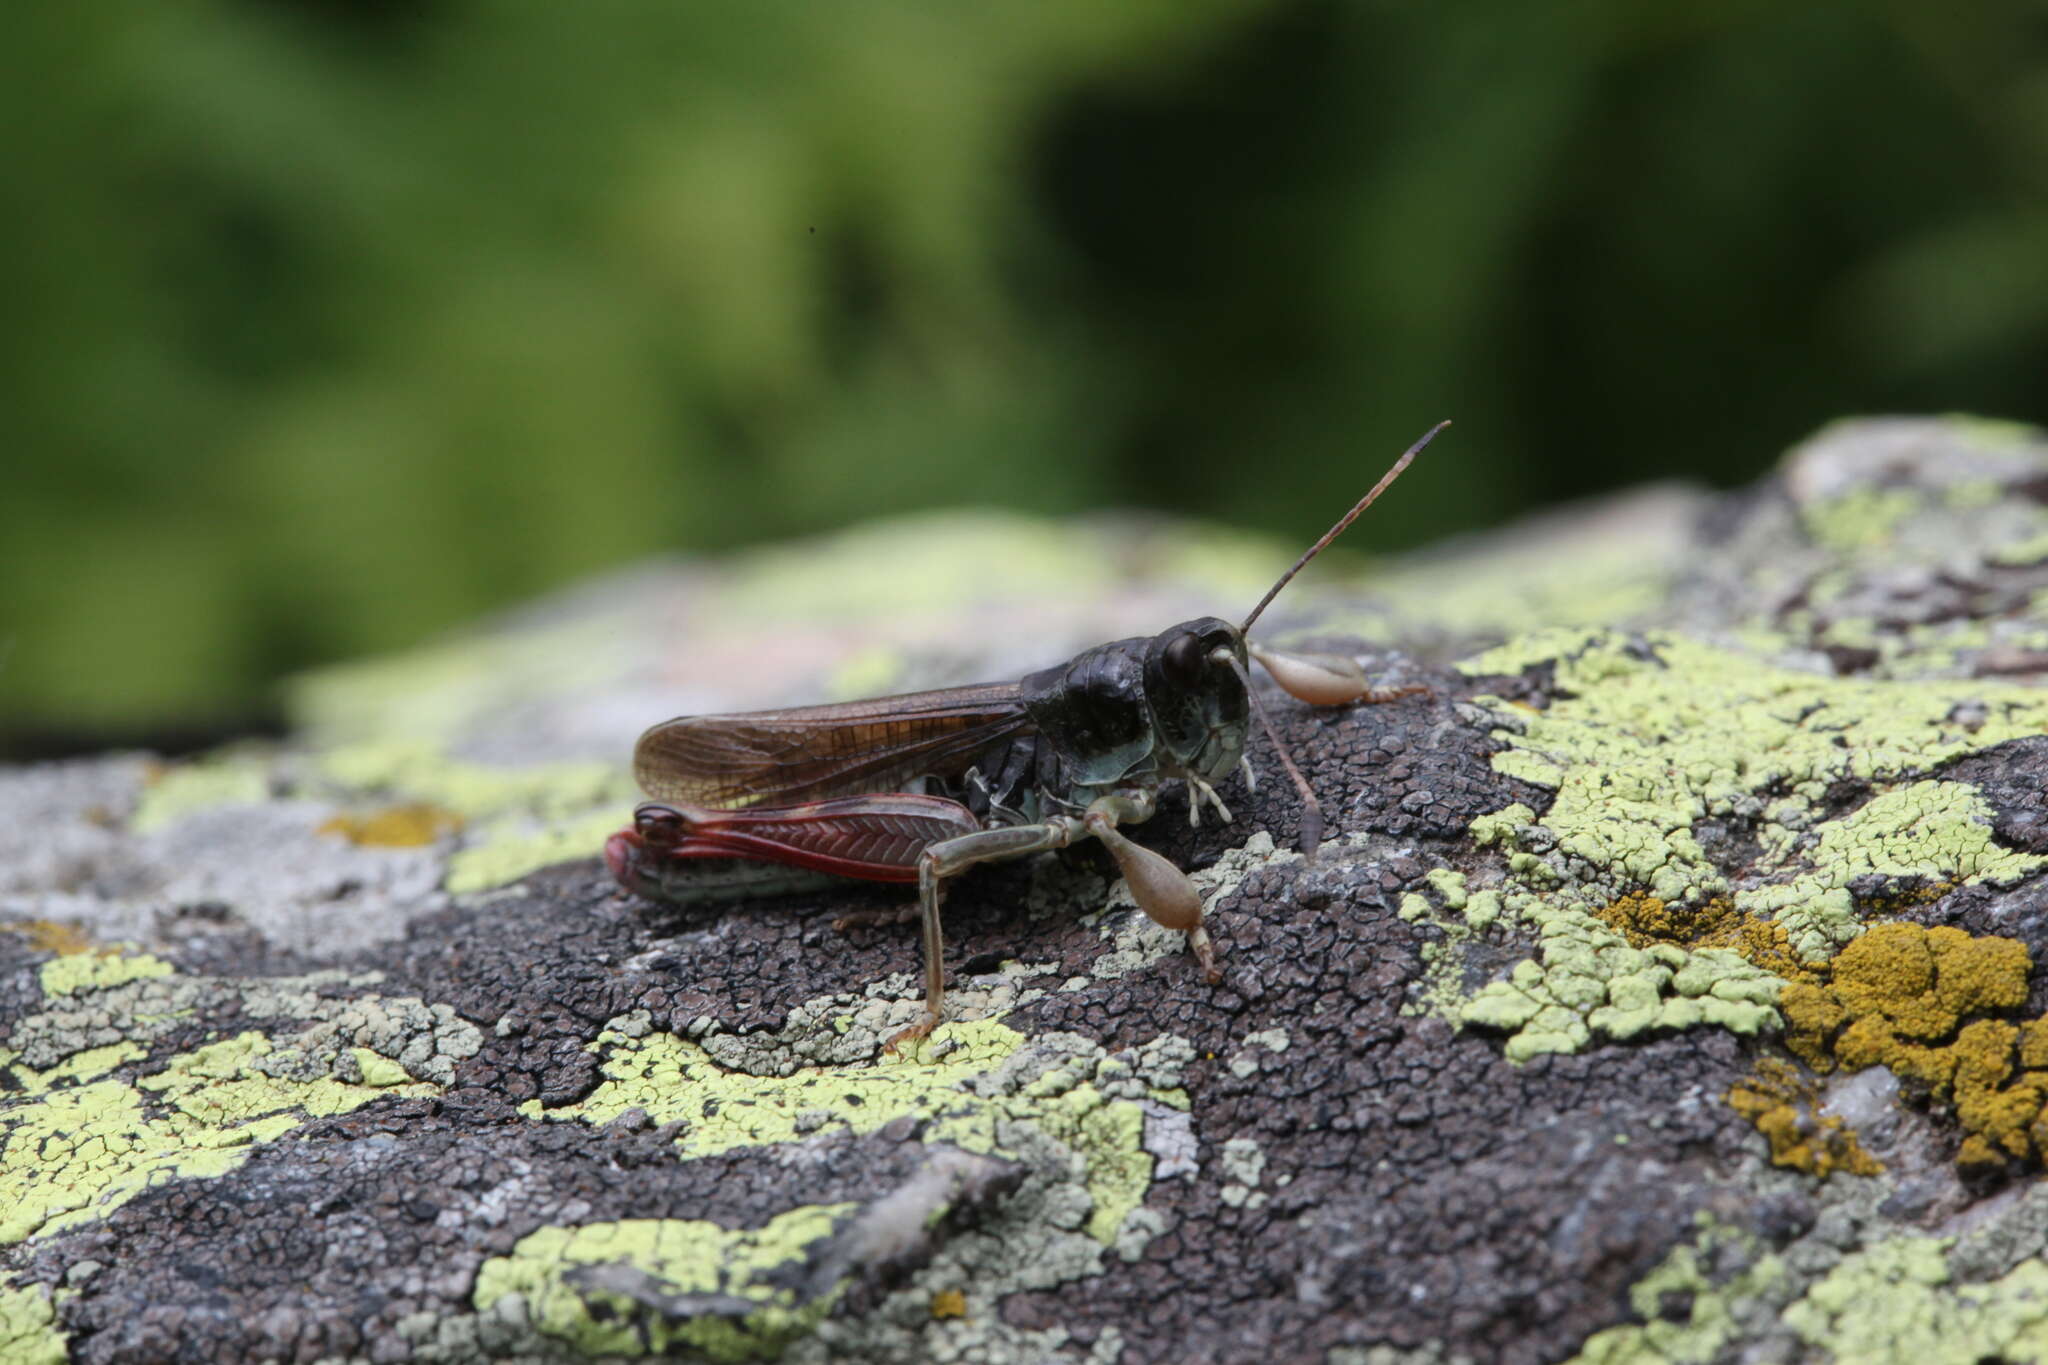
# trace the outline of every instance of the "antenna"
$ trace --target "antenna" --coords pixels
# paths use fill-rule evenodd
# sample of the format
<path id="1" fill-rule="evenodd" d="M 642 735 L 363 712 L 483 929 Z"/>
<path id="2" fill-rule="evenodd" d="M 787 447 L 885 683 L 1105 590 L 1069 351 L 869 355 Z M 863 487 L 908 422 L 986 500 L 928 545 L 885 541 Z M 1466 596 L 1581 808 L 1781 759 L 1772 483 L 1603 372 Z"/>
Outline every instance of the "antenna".
<path id="1" fill-rule="evenodd" d="M 1304 553 L 1280 578 L 1258 603 L 1240 626 L 1240 632 L 1247 634 L 1254 622 L 1285 586 L 1319 553 L 1350 525 L 1400 475 L 1419 452 L 1451 422 L 1447 419 L 1437 424 L 1412 444 L 1362 499 Z"/>
<path id="2" fill-rule="evenodd" d="M 1314 863 L 1324 826 L 1323 812 L 1312 788 L 1293 761 L 1272 722 L 1245 667 L 1235 656 L 1231 655 L 1227 660 L 1243 683 L 1254 714 L 1303 802 L 1303 810 L 1298 827 L 1298 843 L 1305 860 Z"/>

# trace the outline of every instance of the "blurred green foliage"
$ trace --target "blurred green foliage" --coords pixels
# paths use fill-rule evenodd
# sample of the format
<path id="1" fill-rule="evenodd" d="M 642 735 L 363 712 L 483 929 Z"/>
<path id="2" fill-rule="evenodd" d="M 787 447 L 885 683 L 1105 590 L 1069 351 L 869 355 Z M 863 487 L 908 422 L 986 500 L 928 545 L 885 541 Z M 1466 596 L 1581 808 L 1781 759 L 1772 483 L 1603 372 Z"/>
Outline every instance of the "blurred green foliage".
<path id="1" fill-rule="evenodd" d="M 402 644 L 584 573 L 663 548 L 704 549 L 929 505 L 987 501 L 1050 511 L 1149 503 L 1311 536 L 1432 419 L 1459 419 L 1367 541 L 1399 545 L 1605 486 L 1676 474 L 1735 484 L 1812 426 L 1852 410 L 1965 408 L 2039 421 L 2048 410 L 2048 55 L 2039 5 L 2006 0 L 1955 10 L 1845 3 L 1286 3 L 1252 0 L 678 4 L 663 0 L 280 4 L 245 0 L 97 0 L 21 8 L 0 51 L 0 105 L 11 133 L 0 276 L 9 312 L 0 378 L 0 746 L 152 735 L 152 727 L 241 722 L 281 670 Z"/>

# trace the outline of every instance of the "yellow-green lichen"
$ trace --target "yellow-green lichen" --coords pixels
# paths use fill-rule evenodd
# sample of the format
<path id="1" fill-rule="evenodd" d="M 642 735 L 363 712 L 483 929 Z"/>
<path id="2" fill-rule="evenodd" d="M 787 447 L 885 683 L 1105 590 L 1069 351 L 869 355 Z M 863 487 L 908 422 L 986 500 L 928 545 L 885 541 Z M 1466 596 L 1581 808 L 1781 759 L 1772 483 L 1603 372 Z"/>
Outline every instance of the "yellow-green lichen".
<path id="1" fill-rule="evenodd" d="M 2039 426 L 2025 421 L 1987 416 L 1966 411 L 1945 413 L 1939 419 L 1946 432 L 1980 451 L 2022 451 L 2043 441 L 2045 431 Z M 1969 486 L 1980 482 L 1972 479 L 1962 486 Z"/>
<path id="2" fill-rule="evenodd" d="M 320 757 L 319 772 L 354 797 L 375 796 L 423 805 L 439 813 L 443 820 L 468 826 L 464 846 L 450 856 L 444 886 L 457 894 L 492 889 L 555 862 L 594 856 L 608 834 L 623 826 L 636 792 L 623 766 L 601 763 L 556 763 L 509 768 L 455 761 L 422 742 L 362 742 L 338 747 Z"/>
<path id="3" fill-rule="evenodd" d="M 1790 951 L 1784 930 L 1736 910 L 1723 898 L 1696 908 L 1676 907 L 1639 891 L 1588 911 L 1523 892 L 1503 899 L 1506 912 L 1539 932 L 1538 958 L 1518 964 L 1504 981 L 1490 983 L 1468 997 L 1451 998 L 1441 1012 L 1462 1023 L 1509 1033 L 1504 1053 L 1517 1063 L 1545 1053 L 1576 1051 L 1597 1037 L 1617 1041 L 1705 1024 L 1750 1036 L 1781 1024 L 1776 1005 L 1786 980 L 1813 971 Z M 1430 998 L 1440 1000 L 1455 963 L 1432 964 Z"/>
<path id="4" fill-rule="evenodd" d="M 1868 663 L 1859 663 L 1857 670 L 1874 679 L 1970 678 L 1987 652 L 2030 654 L 2048 648 L 2048 623 L 2039 597 L 2029 602 L 2024 613 L 1988 617 L 1948 616 L 1930 621 L 1899 622 L 1860 615 L 1836 615 L 1837 608 L 1788 611 L 1778 624 L 1785 638 L 1809 640 L 1817 646 L 1867 651 Z M 1987 562 L 2004 565 L 2031 564 L 2048 553 L 2048 531 L 1985 552 Z M 1845 575 L 1825 576 L 1812 588 L 1817 599 L 1853 590 L 1857 581 Z M 1783 647 L 1784 637 L 1762 636 L 1763 648 Z"/>
<path id="5" fill-rule="evenodd" d="M 531 1117 L 603 1123 L 631 1109 L 643 1110 L 656 1123 L 680 1122 L 677 1150 L 689 1158 L 832 1131 L 871 1132 L 906 1114 L 930 1119 L 926 1137 L 985 1154 L 1002 1150 L 1001 1126 L 1025 1121 L 1081 1157 L 1093 1208 L 1087 1223 L 1089 1233 L 1107 1244 L 1150 1185 L 1154 1160 L 1142 1145 L 1142 1111 L 1134 1101 L 1109 1096 L 1068 1068 L 1055 1068 L 1012 1093 L 990 1098 L 969 1087 L 1022 1048 L 1027 1039 L 995 1018 L 943 1025 L 912 1057 L 870 1066 L 802 1066 L 785 1075 L 761 1075 L 722 1067 L 699 1043 L 667 1033 L 604 1032 L 591 1050 L 602 1056 L 604 1081 L 582 1102 L 548 1110 L 531 1101 L 521 1109 Z"/>
<path id="6" fill-rule="evenodd" d="M 2019 567 L 2031 566 L 2048 560 L 2048 527 L 2033 535 L 1998 547 L 1987 556 L 1991 562 L 2002 566 Z"/>
<path id="7" fill-rule="evenodd" d="M 1950 511 L 1965 512 L 1976 511 L 1996 505 L 2007 496 L 2005 487 L 1999 480 L 1988 478 L 1966 480 L 1950 485 L 1943 497 L 1943 502 Z"/>
<path id="8" fill-rule="evenodd" d="M 1588 911 L 1523 892 L 1508 898 L 1509 907 L 1540 934 L 1539 957 L 1480 990 L 1453 1012 L 1464 1023 L 1510 1032 L 1507 1054 L 1516 1061 L 1546 1052 L 1577 1050 L 1596 1036 L 1624 1040 L 1645 1032 L 1708 1023 L 1750 1034 L 1781 1022 L 1773 1006 L 1796 1002 L 1795 1035 L 1839 1007 L 1813 1003 L 1835 999 L 1831 990 L 1811 984 L 1826 974 L 1826 959 L 1798 952 L 1792 926 L 1765 919 L 1725 895 L 1694 904 L 1672 903 L 1638 890 Z M 1829 836 L 1858 825 L 1854 817 L 1820 825 L 1820 838 L 1806 856 L 1840 880 L 1874 871 L 1900 876 L 2011 877 L 2031 869 L 2027 857 L 1990 845 L 1979 797 L 1963 784 L 1921 782 L 1867 804 L 1861 839 L 1844 834 L 1830 851 Z M 1850 956 L 1850 978 L 1899 932 L 1925 933 L 1910 926 L 1879 926 L 1884 931 Z M 1916 836 L 1942 851 L 1914 864 L 1886 849 L 1914 849 Z M 2014 1155 L 2029 1156 L 2006 1122 L 1996 1145 Z M 2024 992 L 2024 958 L 2016 981 L 2000 976 L 2000 998 Z M 2011 1090 L 1999 1104 L 2006 1117 L 2023 1101 Z M 1788 983 L 1803 983 L 1801 994 L 1780 997 Z M 1966 1148 L 1966 1159 L 1988 1159 L 1975 1144 Z M 1935 832 L 1914 835 L 1921 823 L 1933 824 Z M 1820 1044 L 1808 1044 L 1801 1055 L 1814 1056 Z M 1930 810 L 1951 818 L 1925 820 Z"/>
<path id="9" fill-rule="evenodd" d="M 1461 1005 L 1454 1016 L 1462 1023 L 1509 1033 L 1504 1054 L 1516 1063 L 1546 1053 L 1577 1051 L 1597 1036 L 1622 1042 L 1651 1032 L 1711 1024 L 1749 1035 L 1779 1023 L 1774 1003 L 1784 983 L 1734 951 L 1718 948 L 1690 950 L 1665 942 L 1633 947 L 1621 932 L 1589 912 L 1524 894 L 1508 898 L 1510 910 L 1539 933 L 1539 959 L 1519 963 L 1504 981 L 1489 983 Z"/>
<path id="10" fill-rule="evenodd" d="M 1890 544 L 1902 522 L 1924 506 L 1923 494 L 1904 488 L 1857 487 L 1838 496 L 1804 503 L 1799 510 L 1807 535 L 1818 545 L 1846 556 Z"/>
<path id="11" fill-rule="evenodd" d="M 262 1034 L 249 1032 L 170 1058 L 162 1068 L 133 1082 L 95 1078 L 117 1063 L 139 1059 L 141 1050 L 127 1045 L 98 1049 L 43 1072 L 12 1068 L 22 1092 L 0 1098 L 0 1246 L 105 1216 L 156 1182 L 179 1177 L 201 1178 L 221 1175 L 238 1167 L 257 1143 L 275 1140 L 308 1117 L 346 1112 L 384 1094 L 436 1094 L 433 1085 L 367 1086 L 332 1080 L 284 1081 L 250 1065 L 273 1050 Z"/>
<path id="12" fill-rule="evenodd" d="M 1946 1239 L 1905 1236 L 1852 1252 L 1795 1298 L 1787 1262 L 1752 1235 L 1700 1215 L 1697 1242 L 1676 1249 L 1629 1290 L 1630 1305 L 1642 1322 L 1606 1329 L 1588 1339 L 1570 1365 L 1701 1365 L 1724 1358 L 1775 1320 L 1791 1330 L 1820 1359 L 1867 1365 L 1976 1365 L 1984 1361 L 2037 1361 L 2048 1359 L 2048 1263 L 2028 1259 L 1990 1282 L 1956 1285 L 1949 1267 Z"/>
<path id="13" fill-rule="evenodd" d="M 1466 926 L 1476 932 L 1486 929 L 1498 920 L 1503 912 L 1504 902 L 1500 892 L 1490 889 L 1471 893 L 1464 907 Z"/>
<path id="14" fill-rule="evenodd" d="M 34 1285 L 15 1289 L 0 1288 L 0 1360 L 12 1365 L 61 1365 L 70 1358 L 67 1335 L 57 1325 L 55 1306 L 48 1288 Z"/>
<path id="15" fill-rule="evenodd" d="M 850 700 L 876 697 L 902 691 L 906 670 L 906 659 L 902 651 L 877 645 L 855 650 L 849 654 L 832 670 L 824 685 L 825 697 L 831 700 Z"/>
<path id="16" fill-rule="evenodd" d="M 1469 890 L 1464 874 L 1453 869 L 1437 868 L 1427 872 L 1425 880 L 1438 894 L 1446 909 L 1459 912 L 1466 928 L 1474 931 L 1483 930 L 1497 919 L 1502 909 L 1500 893 L 1493 890 Z"/>
<path id="17" fill-rule="evenodd" d="M 820 538 L 754 550 L 734 558 L 719 591 L 702 606 L 701 630 L 715 638 L 723 631 L 760 630 L 765 623 L 818 622 L 839 626 L 884 614 L 892 618 L 968 610 L 992 595 L 987 575 L 960 572 L 963 565 L 1001 563 L 1004 582 L 1020 586 L 1062 582 L 1090 572 L 1114 573 L 1111 541 L 1078 525 L 999 512 L 940 512 L 876 521 Z"/>
<path id="18" fill-rule="evenodd" d="M 1923 780 L 1877 795 L 1846 816 L 1817 825 L 1807 840 L 1797 840 L 1781 825 L 1768 832 L 1758 872 L 1782 875 L 1801 864 L 1812 867 L 1775 884 L 1736 893 L 1735 904 L 1743 910 L 1779 919 L 1805 951 L 1853 935 L 1857 925 L 1849 884 L 1866 876 L 1918 881 L 1944 889 L 1984 881 L 2002 884 L 2016 881 L 2048 864 L 2048 859 L 1998 846 L 1993 837 L 1991 811 L 1975 788 L 1963 783 Z"/>
<path id="19" fill-rule="evenodd" d="M 398 1062 L 364 1047 L 356 1047 L 349 1050 L 356 1061 L 363 1085 L 380 1089 L 406 1085 L 413 1079 Z"/>
<path id="20" fill-rule="evenodd" d="M 1963 784 L 1914 782 L 1835 822 L 1816 821 L 1814 813 L 1844 779 L 1881 786 L 1999 742 L 2048 730 L 2048 697 L 2036 690 L 1981 682 L 1892 682 L 1834 678 L 1777 667 L 1745 653 L 1663 633 L 1634 639 L 1603 631 L 1538 631 L 1460 665 L 1476 675 L 1512 672 L 1541 660 L 1555 660 L 1557 696 L 1541 713 L 1502 705 L 1495 769 L 1557 792 L 1539 825 L 1513 807 L 1475 822 L 1475 834 L 1509 847 L 1509 872 L 1522 885 L 1588 908 L 1639 890 L 1667 903 L 1700 904 L 1721 895 L 1756 913 L 1779 912 L 1801 957 L 1825 957 L 1859 929 L 1845 882 L 1874 871 L 1963 883 L 2020 876 L 2040 861 L 1991 848 L 1984 810 Z M 1753 827 L 1777 881 L 1736 894 L 1700 846 L 1694 828 L 1704 820 L 1745 822 Z M 1985 713 L 1973 730 L 1949 718 L 1966 704 Z"/>
<path id="21" fill-rule="evenodd" d="M 1468 827 L 1475 843 L 1481 847 L 1500 845 L 1512 846 L 1518 833 L 1537 822 L 1533 809 L 1518 801 L 1500 810 L 1476 817 Z"/>
<path id="22" fill-rule="evenodd" d="M 175 970 L 171 964 L 148 953 L 109 951 L 71 954 L 53 959 L 39 968 L 38 981 L 46 996 L 55 997 L 71 995 L 82 991 L 108 989 L 135 980 L 172 975 Z"/>
<path id="23" fill-rule="evenodd" d="M 267 764 L 253 757 L 226 756 L 164 767 L 144 788 L 129 825 L 137 834 L 160 829 L 188 813 L 220 806 L 261 804 L 270 798 Z"/>
<path id="24" fill-rule="evenodd" d="M 503 885 L 550 863 L 590 856 L 625 819 L 621 811 L 633 798 L 632 786 L 622 768 L 600 763 L 552 764 L 502 769 L 452 760 L 421 744 L 365 743 L 339 748 L 322 757 L 324 774 L 353 792 L 371 792 L 426 803 L 471 826 L 465 846 L 450 856 L 444 884 L 453 893 L 473 892 Z"/>
<path id="25" fill-rule="evenodd" d="M 55 1087 L 87 1081 L 102 1075 L 128 1062 L 141 1060 L 147 1053 L 135 1043 L 122 1042 L 89 1049 L 72 1055 L 53 1067 L 40 1071 L 24 1066 L 11 1067 L 11 1077 L 22 1094 L 32 1096 L 42 1094 Z"/>
<path id="26" fill-rule="evenodd" d="M 610 808 L 553 824 L 537 824 L 531 820 L 508 819 L 476 831 L 477 842 L 450 856 L 443 884 L 447 891 L 458 894 L 483 891 L 507 885 L 538 869 L 569 860 L 593 857 L 603 846 L 606 838 L 630 822 L 624 807 Z"/>
<path id="27" fill-rule="evenodd" d="M 1413 997 L 1402 1007 L 1405 1015 L 1435 1014 L 1455 1019 L 1467 1001 L 1464 980 L 1464 945 L 1499 919 L 1503 912 L 1503 898 L 1496 889 L 1471 890 L 1463 873 L 1442 867 L 1427 872 L 1425 880 L 1447 913 L 1438 913 L 1427 896 L 1405 892 L 1396 913 L 1411 923 L 1429 923 L 1443 936 L 1424 940 L 1420 948 L 1425 975 Z"/>
<path id="28" fill-rule="evenodd" d="M 603 1123 L 630 1109 L 644 1109 L 656 1123 L 680 1121 L 688 1125 L 676 1142 L 683 1156 L 708 1156 L 738 1147 L 793 1140 L 807 1132 L 842 1130 L 869 1133 L 902 1115 L 930 1113 L 950 1102 L 971 1102 L 956 1090 L 958 1083 L 985 1071 L 1021 1046 L 1025 1037 L 993 1019 L 942 1025 L 920 1051 L 937 1059 L 929 1062 L 912 1058 L 855 1068 L 805 1067 L 788 1076 L 760 1076 L 721 1067 L 697 1042 L 659 1031 L 638 1038 L 608 1029 L 589 1049 L 603 1058 L 603 1080 L 587 1098 L 569 1107 L 546 1108 L 531 1100 L 521 1110 L 529 1116 Z"/>
<path id="29" fill-rule="evenodd" d="M 287 702 L 297 734 L 316 747 L 403 738 L 441 749 L 506 699 L 599 686 L 610 680 L 619 640 L 645 628 L 643 603 L 635 602 L 511 630 L 494 631 L 298 675 L 288 685 Z"/>
<path id="30" fill-rule="evenodd" d="M 1411 1016 L 1434 1015 L 1456 1019 L 1468 1000 L 1464 984 L 1465 956 L 1462 944 L 1449 928 L 1444 938 L 1424 939 L 1419 949 L 1424 972 L 1413 997 L 1402 1006 L 1402 1014 Z M 1419 904 L 1418 922 L 1428 917 L 1430 910 L 1427 902 L 1418 897 L 1408 897 Z"/>
<path id="31" fill-rule="evenodd" d="M 1448 560 L 1440 556 L 1382 566 L 1366 583 L 1374 599 L 1386 605 L 1376 616 L 1344 611 L 1341 601 L 1307 610 L 1327 632 L 1354 631 L 1365 639 L 1410 641 L 1446 635 L 1475 639 L 1512 632 L 1532 620 L 1579 626 L 1604 625 L 1640 618 L 1664 601 L 1672 575 L 1681 567 L 1683 514 L 1675 502 L 1667 502 L 1671 517 L 1648 516 L 1624 531 L 1611 526 L 1595 540 L 1574 534 L 1568 545 L 1539 537 L 1504 540 Z"/>
<path id="32" fill-rule="evenodd" d="M 410 738 L 344 742 L 316 755 L 310 765 L 287 770 L 299 796 L 331 800 L 342 809 L 318 828 L 365 847 L 421 847 L 461 834 L 461 846 L 449 858 L 446 889 L 460 893 L 492 889 L 552 863 L 594 856 L 608 834 L 623 826 L 637 793 L 623 763 L 590 762 L 495 766 L 454 759 L 426 739 Z M 153 830 L 204 806 L 268 800 L 276 764 L 263 756 L 243 755 L 172 768 L 146 791 L 133 823 L 137 830 Z"/>
<path id="33" fill-rule="evenodd" d="M 1628 1290 L 1631 1308 L 1643 1322 L 1606 1329 L 1588 1338 L 1570 1365 L 1702 1365 L 1718 1359 L 1742 1334 L 1733 1310 L 1763 1296 L 1785 1280 L 1788 1268 L 1776 1253 L 1763 1252 L 1754 1237 L 1702 1215 L 1697 1220 L 1700 1231 L 1695 1244 L 1680 1246 Z M 1711 1270 L 1724 1250 L 1741 1270 L 1719 1277 Z M 1682 1304 L 1682 1311 L 1673 1313 L 1672 1304 Z"/>
<path id="34" fill-rule="evenodd" d="M 2039 1260 L 2024 1261 L 1995 1281 L 1954 1286 L 1945 1255 L 1947 1240 L 1909 1237 L 1895 1239 L 1848 1255 L 1783 1314 L 1783 1320 L 1808 1345 L 1836 1360 L 1864 1365 L 1973 1365 L 1985 1361 L 2037 1361 L 2048 1357 L 2048 1266 Z"/>
<path id="35" fill-rule="evenodd" d="M 318 767 L 323 776 L 351 791 L 382 794 L 430 803 L 472 822 L 514 813 L 548 817 L 576 814 L 603 803 L 631 802 L 633 791 L 622 766 L 598 762 L 554 763 L 515 767 L 485 765 L 453 759 L 430 746 L 415 742 L 361 742 L 335 748 L 320 756 Z"/>
<path id="36" fill-rule="evenodd" d="M 1463 910 L 1467 899 L 1464 874 L 1453 869 L 1437 868 L 1425 873 L 1425 880 L 1438 894 L 1446 908 L 1454 910 Z"/>
<path id="37" fill-rule="evenodd" d="M 665 1355 L 686 1347 L 723 1361 L 773 1357 L 830 1311 L 838 1285 L 807 1298 L 785 1282 L 854 1205 L 803 1206 L 778 1215 L 758 1229 L 731 1229 L 702 1220 L 640 1219 L 540 1229 L 520 1240 L 509 1256 L 490 1258 L 479 1269 L 471 1300 L 480 1312 L 492 1311 L 507 1295 L 519 1295 L 533 1330 L 565 1342 L 582 1356 Z M 615 1266 L 649 1278 L 652 1292 L 725 1301 L 689 1315 L 655 1312 L 576 1273 L 582 1268 Z M 778 1271 L 785 1272 L 782 1283 L 769 1280 Z M 742 1312 L 739 1300 L 759 1306 Z"/>

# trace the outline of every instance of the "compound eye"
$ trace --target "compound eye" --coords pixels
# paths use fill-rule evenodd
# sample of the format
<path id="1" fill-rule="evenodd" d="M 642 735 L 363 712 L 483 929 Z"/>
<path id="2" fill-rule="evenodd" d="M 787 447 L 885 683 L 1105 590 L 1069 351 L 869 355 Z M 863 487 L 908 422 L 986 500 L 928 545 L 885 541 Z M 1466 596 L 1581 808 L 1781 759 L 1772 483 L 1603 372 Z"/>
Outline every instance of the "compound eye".
<path id="1" fill-rule="evenodd" d="M 1192 634 L 1184 634 L 1173 640 L 1163 652 L 1162 667 L 1168 679 L 1178 685 L 1193 686 L 1200 681 L 1206 656 L 1200 638 Z"/>
<path id="2" fill-rule="evenodd" d="M 635 810 L 635 825 L 638 833 L 647 844 L 654 847 L 669 847 L 681 843 L 686 831 L 686 824 L 681 813 L 670 807 L 654 804 L 646 804 Z"/>

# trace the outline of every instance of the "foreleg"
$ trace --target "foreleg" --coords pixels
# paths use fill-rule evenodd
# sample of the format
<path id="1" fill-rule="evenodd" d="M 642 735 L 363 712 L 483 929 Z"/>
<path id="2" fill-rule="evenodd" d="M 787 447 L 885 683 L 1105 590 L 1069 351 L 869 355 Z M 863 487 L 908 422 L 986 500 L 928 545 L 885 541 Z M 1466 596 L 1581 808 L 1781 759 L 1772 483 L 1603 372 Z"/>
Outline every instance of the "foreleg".
<path id="1" fill-rule="evenodd" d="M 1151 817 L 1156 803 L 1152 791 L 1135 789 L 1104 796 L 1091 803 L 1081 820 L 1088 833 L 1098 839 L 1115 858 L 1137 904 L 1146 915 L 1164 927 L 1186 931 L 1189 948 L 1211 984 L 1218 984 L 1222 978 L 1205 925 L 1201 896 L 1189 877 L 1163 856 L 1123 837 L 1116 826 L 1123 822 L 1139 823 Z"/>

